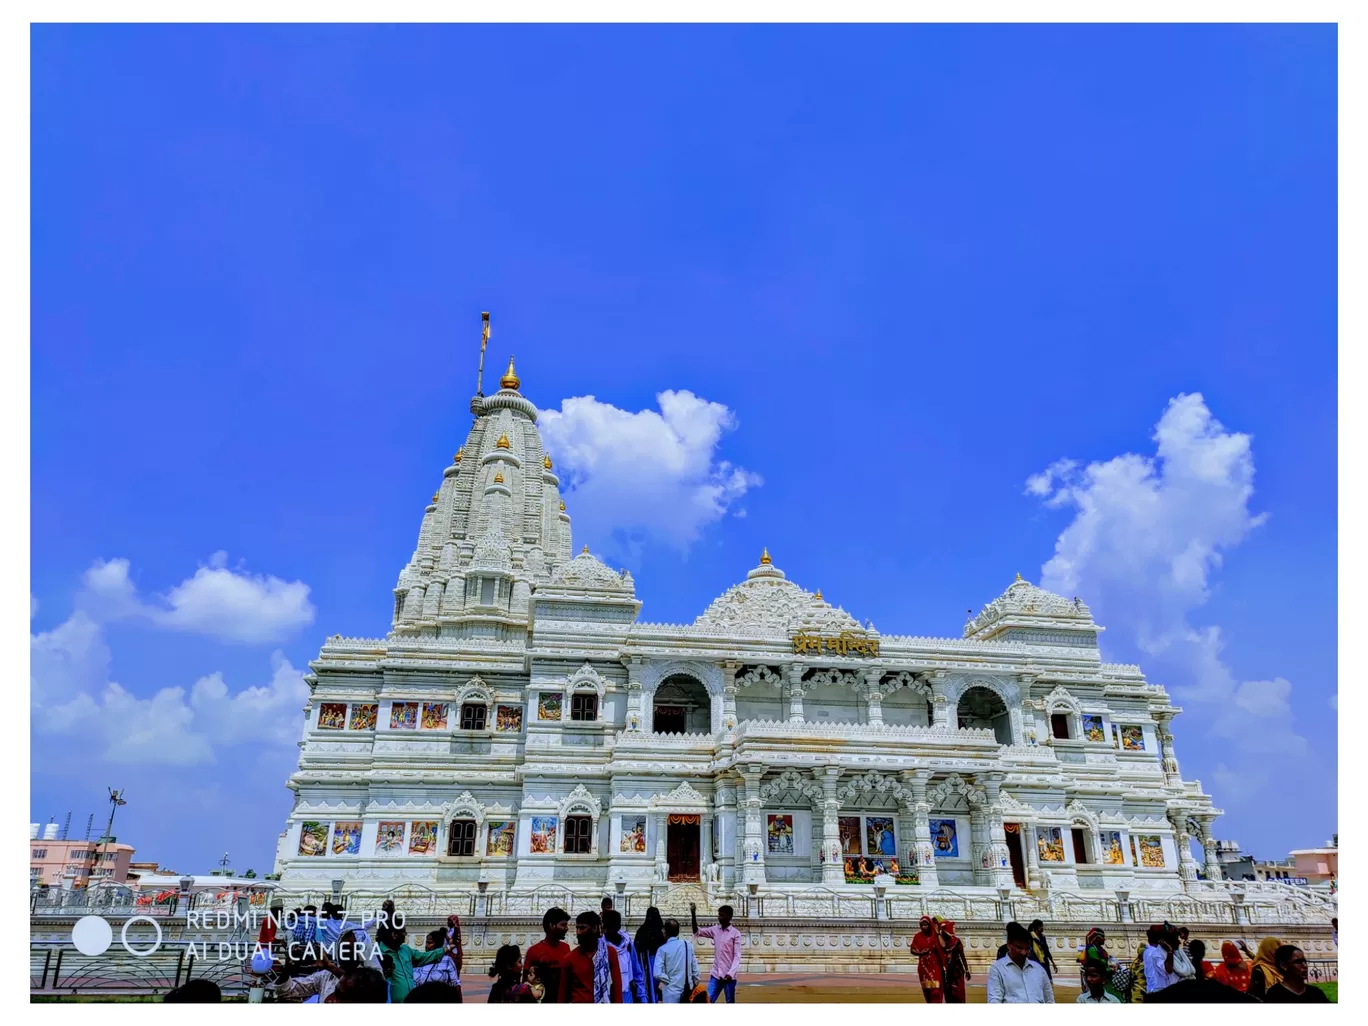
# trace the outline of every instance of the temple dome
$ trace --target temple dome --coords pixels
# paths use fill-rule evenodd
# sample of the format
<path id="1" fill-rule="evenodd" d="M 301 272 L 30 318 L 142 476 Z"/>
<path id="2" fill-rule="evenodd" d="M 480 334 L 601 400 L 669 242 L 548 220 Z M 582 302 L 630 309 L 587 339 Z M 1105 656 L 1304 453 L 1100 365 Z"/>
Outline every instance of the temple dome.
<path id="1" fill-rule="evenodd" d="M 549 587 L 553 589 L 564 588 L 587 589 L 628 590 L 635 591 L 630 575 L 615 572 L 591 554 L 586 546 L 579 555 L 557 567 L 551 576 Z"/>
<path id="2" fill-rule="evenodd" d="M 1079 641 L 1089 638 L 1095 645 L 1097 632 L 1103 630 L 1094 623 L 1090 609 L 1079 598 L 1069 599 L 1041 588 L 1025 580 L 1018 574 L 1016 580 L 999 596 L 985 606 L 981 612 L 966 623 L 962 636 L 985 641 L 1006 634 L 1002 640 L 1033 640 L 1037 637 L 1043 638 L 1042 631 L 1057 632 L 1063 631 L 1078 637 Z"/>
<path id="3" fill-rule="evenodd" d="M 748 572 L 746 580 L 730 588 L 711 603 L 694 622 L 694 626 L 713 632 L 746 635 L 771 635 L 786 636 L 801 630 L 867 633 L 865 629 L 849 614 L 788 580 L 782 570 L 774 566 L 766 548 L 757 567 Z"/>

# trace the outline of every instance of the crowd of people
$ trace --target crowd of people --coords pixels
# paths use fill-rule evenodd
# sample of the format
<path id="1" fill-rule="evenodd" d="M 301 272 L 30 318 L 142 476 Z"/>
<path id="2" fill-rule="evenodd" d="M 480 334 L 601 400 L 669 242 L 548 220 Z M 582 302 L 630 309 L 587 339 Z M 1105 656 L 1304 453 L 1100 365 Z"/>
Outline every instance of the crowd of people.
<path id="1" fill-rule="evenodd" d="M 1151 925 L 1133 960 L 1126 962 L 1107 952 L 1105 931 L 1097 927 L 1089 931 L 1078 957 L 1081 989 L 1076 1003 L 1230 1003 L 1253 1002 L 1286 1003 L 1329 1003 L 1325 992 L 1308 982 L 1308 963 L 1303 950 L 1273 937 L 1265 938 L 1253 954 L 1242 942 L 1223 941 L 1219 965 L 1208 962 L 1206 943 L 1190 937 L 1188 929 L 1166 923 Z M 1053 978 L 1057 970 L 1041 920 L 1024 927 L 1015 921 L 1006 925 L 1006 939 L 987 975 L 988 1003 L 1055 1003 Z M 918 944 L 921 934 L 912 941 L 912 951 L 924 962 L 941 962 L 919 970 L 927 1000 L 934 1001 L 925 981 L 944 976 L 944 945 Z M 964 1000 L 963 995 L 953 999 L 947 984 L 944 1001 Z M 923 920 L 923 932 L 927 934 L 929 920 Z"/>
<path id="2" fill-rule="evenodd" d="M 600 911 L 584 911 L 574 917 L 575 943 L 567 943 L 572 914 L 555 906 L 542 919 L 543 939 L 524 952 L 514 943 L 499 947 L 490 968 L 488 1003 L 735 1003 L 743 943 L 730 906 L 719 907 L 716 924 L 700 927 L 695 906 L 690 904 L 690 937 L 683 936 L 680 922 L 648 907 L 642 925 L 631 935 L 611 898 L 603 898 Z M 463 941 L 458 915 L 425 935 L 422 950 L 408 943 L 408 933 L 392 902 L 363 922 L 350 921 L 339 906 L 326 903 L 266 919 L 251 966 L 253 1001 L 272 991 L 276 1001 L 338 1003 L 462 1002 Z M 1219 963 L 1208 962 L 1205 942 L 1166 922 L 1151 926 L 1132 960 L 1119 959 L 1108 951 L 1105 930 L 1093 928 L 1077 954 L 1081 1003 L 1326 1003 L 1326 993 L 1308 983 L 1308 962 L 1302 949 L 1269 936 L 1251 953 L 1242 941 L 1221 943 Z M 1025 926 L 1012 921 L 987 975 L 988 1003 L 1055 1003 L 1054 980 L 1060 970 L 1040 919 Z M 909 946 L 926 1003 L 964 1003 L 971 970 L 953 921 L 923 916 Z M 219 987 L 201 978 L 167 994 L 167 1002 L 219 1001 Z M 712 942 L 713 958 L 708 978 L 702 977 L 693 941 L 698 937 Z"/>

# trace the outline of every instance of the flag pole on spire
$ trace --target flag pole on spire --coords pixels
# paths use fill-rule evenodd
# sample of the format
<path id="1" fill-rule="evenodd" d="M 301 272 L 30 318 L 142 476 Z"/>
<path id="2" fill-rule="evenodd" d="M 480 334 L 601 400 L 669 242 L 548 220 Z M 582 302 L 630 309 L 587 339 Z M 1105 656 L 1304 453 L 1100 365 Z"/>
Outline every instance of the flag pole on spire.
<path id="1" fill-rule="evenodd" d="M 483 397 L 482 380 L 483 366 L 486 348 L 490 337 L 490 312 L 482 312 L 482 334 L 478 374 L 477 375 L 477 395 Z"/>

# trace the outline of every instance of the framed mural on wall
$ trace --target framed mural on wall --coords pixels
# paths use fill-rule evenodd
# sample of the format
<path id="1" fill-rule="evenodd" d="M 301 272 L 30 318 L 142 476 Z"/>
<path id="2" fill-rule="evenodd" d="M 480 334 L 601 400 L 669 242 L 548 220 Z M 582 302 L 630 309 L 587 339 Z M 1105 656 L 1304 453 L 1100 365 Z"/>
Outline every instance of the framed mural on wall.
<path id="1" fill-rule="evenodd" d="M 345 703 L 321 703 L 318 720 L 318 728 L 326 730 L 345 730 L 347 707 Z"/>
<path id="2" fill-rule="evenodd" d="M 1120 831 L 1105 831 L 1101 836 L 1104 864 L 1115 865 L 1124 865 L 1125 863 Z"/>
<path id="3" fill-rule="evenodd" d="M 362 824 L 358 821 L 349 821 L 345 822 L 336 822 L 333 827 L 332 854 L 337 855 L 359 855 Z"/>
<path id="4" fill-rule="evenodd" d="M 857 816 L 838 817 L 838 831 L 843 855 L 862 855 L 861 840 L 861 818 Z"/>
<path id="5" fill-rule="evenodd" d="M 401 821 L 382 821 L 377 824 L 377 829 L 375 849 L 376 854 L 394 855 L 402 853 L 406 831 L 406 823 Z"/>
<path id="6" fill-rule="evenodd" d="M 1121 746 L 1124 751 L 1144 751 L 1145 747 L 1143 727 L 1136 725 L 1122 725 L 1120 728 Z"/>
<path id="7" fill-rule="evenodd" d="M 897 851 L 894 826 L 894 821 L 891 817 L 871 816 L 866 818 L 866 844 L 868 854 L 892 859 L 896 857 Z"/>
<path id="8" fill-rule="evenodd" d="M 418 702 L 393 702 L 391 708 L 391 718 L 390 729 L 416 729 L 418 714 Z"/>
<path id="9" fill-rule="evenodd" d="M 646 816 L 623 816 L 620 846 L 620 852 L 646 853 Z"/>
<path id="10" fill-rule="evenodd" d="M 306 821 L 301 824 L 301 829 L 298 850 L 299 856 L 322 856 L 326 854 L 327 850 L 328 824 L 316 821 Z"/>
<path id="11" fill-rule="evenodd" d="M 794 841 L 793 816 L 789 814 L 768 814 L 767 819 L 767 853 L 778 855 L 791 855 L 795 854 Z"/>
<path id="12" fill-rule="evenodd" d="M 520 732 L 522 728 L 523 707 L 519 706 L 500 705 L 496 706 L 496 717 L 495 730 L 502 732 Z"/>
<path id="13" fill-rule="evenodd" d="M 365 703 L 352 706 L 349 729 L 359 731 L 372 731 L 376 729 L 378 710 L 378 704 Z"/>
<path id="14" fill-rule="evenodd" d="M 1138 838 L 1140 859 L 1139 864 L 1144 867 L 1161 868 L 1165 865 L 1164 854 L 1161 839 L 1158 835 L 1142 835 Z"/>
<path id="15" fill-rule="evenodd" d="M 1084 739 L 1091 742 L 1106 742 L 1106 736 L 1103 725 L 1103 721 L 1101 715 L 1082 715 L 1081 720 L 1081 728 Z"/>
<path id="16" fill-rule="evenodd" d="M 435 821 L 414 821 L 411 825 L 408 850 L 410 855 L 424 855 L 435 854 L 437 850 L 437 836 L 439 824 Z"/>
<path id="17" fill-rule="evenodd" d="M 937 858 L 959 858 L 956 821 L 952 819 L 931 819 L 929 823 L 933 853 Z"/>
<path id="18" fill-rule="evenodd" d="M 447 730 L 449 707 L 448 703 L 436 703 L 424 702 L 422 708 L 421 727 L 426 730 Z"/>
<path id="19" fill-rule="evenodd" d="M 543 692 L 538 694 L 537 717 L 539 721 L 559 721 L 562 717 L 562 694 L 558 692 Z"/>
<path id="20" fill-rule="evenodd" d="M 530 851 L 535 854 L 555 854 L 557 842 L 558 817 L 552 816 L 535 816 L 531 818 L 529 841 Z"/>
<path id="21" fill-rule="evenodd" d="M 1065 861 L 1065 854 L 1062 836 L 1062 827 L 1037 827 L 1037 835 L 1038 857 L 1041 862 L 1050 862 L 1061 863 Z"/>
<path id="22" fill-rule="evenodd" d="M 487 856 L 509 856 L 513 855 L 516 830 L 516 821 L 492 821 L 488 823 Z"/>

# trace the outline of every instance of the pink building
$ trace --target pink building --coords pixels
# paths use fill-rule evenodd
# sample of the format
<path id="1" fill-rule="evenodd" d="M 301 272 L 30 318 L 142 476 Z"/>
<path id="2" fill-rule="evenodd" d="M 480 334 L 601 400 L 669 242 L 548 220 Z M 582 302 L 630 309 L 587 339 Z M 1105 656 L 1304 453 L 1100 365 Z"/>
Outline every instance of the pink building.
<path id="1" fill-rule="evenodd" d="M 1306 878 L 1310 884 L 1326 883 L 1338 877 L 1338 851 L 1337 834 L 1325 846 L 1311 849 L 1294 850 L 1289 853 L 1296 867 L 1295 876 Z"/>
<path id="2" fill-rule="evenodd" d="M 44 838 L 38 836 L 39 830 L 37 824 L 31 824 L 30 851 L 30 887 L 42 886 L 79 889 L 108 880 L 124 885 L 128 879 L 130 862 L 135 849 L 112 839 L 107 842 L 92 841 L 58 840 L 55 829 L 46 830 Z"/>

